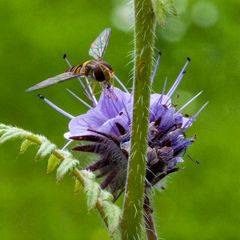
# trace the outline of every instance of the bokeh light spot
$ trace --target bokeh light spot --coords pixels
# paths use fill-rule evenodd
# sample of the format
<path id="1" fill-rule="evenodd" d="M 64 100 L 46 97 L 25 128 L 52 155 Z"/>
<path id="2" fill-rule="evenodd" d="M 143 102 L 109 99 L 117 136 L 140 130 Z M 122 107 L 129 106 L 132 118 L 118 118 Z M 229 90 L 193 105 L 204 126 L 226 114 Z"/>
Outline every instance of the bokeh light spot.
<path id="1" fill-rule="evenodd" d="M 218 18 L 218 10 L 214 4 L 210 2 L 203 1 L 199 1 L 193 6 L 192 11 L 192 19 L 194 23 L 200 27 L 207 28 L 207 27 L 211 27 L 217 22 Z"/>
<path id="2" fill-rule="evenodd" d="M 111 17 L 111 20 L 114 26 L 118 29 L 125 32 L 132 31 L 133 29 L 133 24 L 134 20 L 133 17 L 132 8 L 130 4 L 125 2 L 121 2 L 123 3 L 117 3 L 114 9 L 113 10 Z"/>
<path id="3" fill-rule="evenodd" d="M 162 37 L 164 39 L 170 42 L 176 42 L 180 40 L 181 40 L 184 35 L 186 31 L 186 24 L 181 21 L 182 20 L 178 18 L 174 16 L 175 17 L 169 17 L 167 20 L 165 28 L 160 30 L 160 34 Z"/>

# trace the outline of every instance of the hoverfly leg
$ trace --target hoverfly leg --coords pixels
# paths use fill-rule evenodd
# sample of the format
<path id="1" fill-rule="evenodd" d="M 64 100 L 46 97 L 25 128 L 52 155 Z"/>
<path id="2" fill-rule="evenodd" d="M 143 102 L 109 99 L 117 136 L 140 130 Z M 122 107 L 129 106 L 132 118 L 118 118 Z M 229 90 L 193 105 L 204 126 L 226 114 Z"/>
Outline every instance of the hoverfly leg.
<path id="1" fill-rule="evenodd" d="M 93 95 L 96 87 L 96 81 L 93 81 L 93 85 L 92 89 L 93 93 Z"/>
<path id="2" fill-rule="evenodd" d="M 98 102 L 93 92 L 92 88 L 90 84 L 87 76 L 85 76 L 85 80 L 89 91 L 90 92 L 91 98 L 93 102 L 94 105 L 97 105 Z"/>

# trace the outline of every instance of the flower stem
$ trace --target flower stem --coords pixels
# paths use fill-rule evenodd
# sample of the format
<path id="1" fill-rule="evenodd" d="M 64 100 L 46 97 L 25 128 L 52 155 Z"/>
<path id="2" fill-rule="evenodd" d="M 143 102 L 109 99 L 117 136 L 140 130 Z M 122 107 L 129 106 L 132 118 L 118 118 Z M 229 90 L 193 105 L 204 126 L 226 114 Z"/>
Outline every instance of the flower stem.
<path id="1" fill-rule="evenodd" d="M 134 0 L 135 21 L 134 36 L 135 43 L 134 50 L 134 100 L 133 117 L 132 132 L 130 156 L 125 197 L 124 202 L 123 216 L 121 224 L 122 236 L 123 239 L 137 239 L 142 232 L 143 209 L 144 197 L 144 189 L 147 157 L 148 135 L 149 111 L 151 84 L 152 63 L 154 43 L 155 17 L 152 4 L 152 0 Z"/>

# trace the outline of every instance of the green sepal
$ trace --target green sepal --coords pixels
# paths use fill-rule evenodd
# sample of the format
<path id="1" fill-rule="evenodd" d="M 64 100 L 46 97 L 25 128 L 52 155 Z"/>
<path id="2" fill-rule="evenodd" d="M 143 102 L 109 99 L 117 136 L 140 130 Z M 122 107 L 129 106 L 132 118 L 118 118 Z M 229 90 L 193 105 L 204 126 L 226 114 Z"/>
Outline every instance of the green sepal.
<path id="1" fill-rule="evenodd" d="M 49 155 L 52 154 L 53 150 L 57 149 L 55 148 L 57 147 L 53 144 L 47 139 L 45 137 L 39 136 L 40 141 L 41 139 L 41 144 L 35 157 L 35 161 L 36 161 L 40 160 Z"/>
<path id="2" fill-rule="evenodd" d="M 25 139 L 22 143 L 20 149 L 20 154 L 24 154 L 30 146 L 34 144 L 35 143 L 27 139 Z"/>
<path id="3" fill-rule="evenodd" d="M 71 172 L 79 163 L 79 161 L 71 157 L 70 153 L 68 157 L 67 155 L 60 165 L 57 170 L 57 174 L 56 179 L 57 177 L 57 182 L 60 182 L 62 180 L 66 173 Z"/>
<path id="4" fill-rule="evenodd" d="M 48 160 L 47 170 L 47 174 L 48 174 L 54 171 L 56 167 L 60 164 L 60 160 L 53 154 L 51 154 Z"/>
<path id="5" fill-rule="evenodd" d="M 81 182 L 77 179 L 75 181 L 74 189 L 74 193 L 79 193 L 83 187 L 82 186 Z"/>

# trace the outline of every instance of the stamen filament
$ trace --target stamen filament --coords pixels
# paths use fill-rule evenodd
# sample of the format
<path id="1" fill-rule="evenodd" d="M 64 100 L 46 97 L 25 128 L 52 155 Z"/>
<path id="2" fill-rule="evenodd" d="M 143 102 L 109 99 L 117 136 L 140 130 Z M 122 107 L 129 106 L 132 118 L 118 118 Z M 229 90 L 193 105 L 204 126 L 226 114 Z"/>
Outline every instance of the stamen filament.
<path id="1" fill-rule="evenodd" d="M 74 140 L 69 140 L 63 147 L 61 150 L 64 151 L 73 141 Z"/>
<path id="2" fill-rule="evenodd" d="M 177 112 L 180 112 L 185 108 L 193 101 L 204 92 L 202 91 L 199 92 L 199 93 L 192 98 L 180 108 Z"/>
<path id="3" fill-rule="evenodd" d="M 182 128 L 185 129 L 189 128 L 194 121 L 195 121 L 197 117 L 203 109 L 207 106 L 209 102 L 207 101 L 198 111 L 197 113 L 188 120 Z"/>
<path id="4" fill-rule="evenodd" d="M 72 91 L 70 89 L 66 89 L 67 91 L 82 103 L 89 108 L 92 108 L 92 106 L 91 106 L 86 102 L 83 100 L 77 95 Z"/>
<path id="5" fill-rule="evenodd" d="M 161 56 L 161 52 L 158 52 L 158 56 L 154 69 L 151 79 L 151 85 L 153 85 L 154 81 L 154 79 L 156 75 L 160 61 Z"/>
<path id="6" fill-rule="evenodd" d="M 114 74 L 115 75 L 113 75 L 116 80 L 121 86 L 125 92 L 129 94 L 129 91 L 128 90 L 118 77 Z"/>
<path id="7" fill-rule="evenodd" d="M 162 104 L 162 101 L 166 87 L 167 83 L 167 77 L 164 82 L 164 84 L 161 95 L 158 101 L 158 105 L 159 103 Z"/>
<path id="8" fill-rule="evenodd" d="M 38 94 L 39 98 L 43 100 L 50 106 L 55 110 L 57 111 L 66 117 L 70 118 L 68 119 L 72 119 L 75 117 L 73 116 L 60 108 L 53 103 L 42 95 L 40 94 Z"/>
<path id="9" fill-rule="evenodd" d="M 169 98 L 170 98 L 180 83 L 183 77 L 183 76 L 185 73 L 186 68 L 190 61 L 190 58 L 188 57 L 186 62 L 179 74 L 175 82 L 167 94 Z"/>
<path id="10" fill-rule="evenodd" d="M 92 101 L 92 97 L 91 96 L 87 90 L 84 84 L 79 76 L 77 78 L 81 85 L 88 98 Z M 69 67 L 72 68 L 72 66 L 69 60 L 68 59 L 66 54 L 65 53 L 63 57 Z"/>

